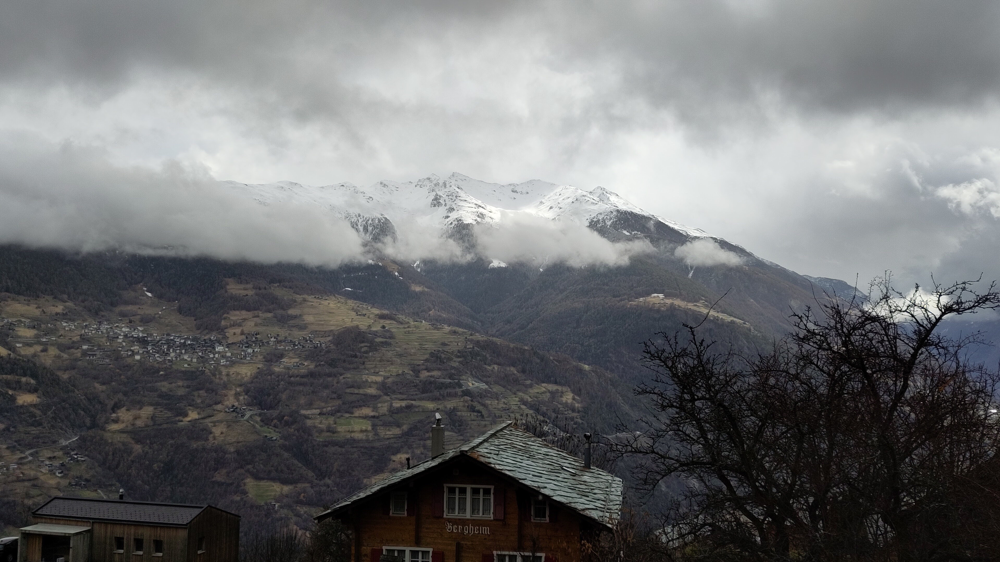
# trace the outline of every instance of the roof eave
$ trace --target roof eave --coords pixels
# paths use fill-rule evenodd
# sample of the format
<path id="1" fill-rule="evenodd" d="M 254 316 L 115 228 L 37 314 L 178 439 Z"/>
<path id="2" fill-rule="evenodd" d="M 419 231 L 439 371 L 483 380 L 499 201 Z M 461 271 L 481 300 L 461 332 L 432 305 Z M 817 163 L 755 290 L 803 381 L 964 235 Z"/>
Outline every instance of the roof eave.
<path id="1" fill-rule="evenodd" d="M 189 526 L 194 517 L 186 523 L 168 523 L 160 522 L 142 521 L 131 519 L 120 519 L 96 517 L 84 517 L 65 515 L 46 515 L 33 513 L 33 517 L 82 521 L 105 522 L 142 525 L 183 528 Z"/>

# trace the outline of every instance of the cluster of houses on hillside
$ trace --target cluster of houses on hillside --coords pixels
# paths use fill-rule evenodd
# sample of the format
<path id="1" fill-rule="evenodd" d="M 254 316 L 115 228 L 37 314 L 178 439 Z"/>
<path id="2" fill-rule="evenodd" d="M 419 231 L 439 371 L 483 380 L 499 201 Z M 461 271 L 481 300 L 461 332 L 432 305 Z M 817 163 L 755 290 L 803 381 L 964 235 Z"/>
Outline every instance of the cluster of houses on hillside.
<path id="1" fill-rule="evenodd" d="M 317 521 L 338 520 L 350 531 L 353 562 L 572 562 L 588 560 L 586 546 L 612 530 L 620 515 L 623 491 L 622 480 L 590 464 L 589 448 L 581 460 L 506 422 L 449 451 L 444 448 L 444 430 L 439 418 L 431 430 L 431 458 L 382 479 L 315 516 Z M 20 530 L 18 562 L 237 562 L 239 553 L 239 516 L 212 506 L 127 501 L 122 495 L 116 500 L 56 497 L 32 512 L 32 524 Z"/>
<path id="2" fill-rule="evenodd" d="M 89 488 L 90 478 L 72 476 L 71 464 L 88 462 L 88 458 L 74 450 L 67 453 L 60 449 L 48 449 L 45 457 L 34 451 L 21 455 L 16 461 L 8 464 L 0 460 L 0 482 L 20 482 L 36 480 L 40 474 L 51 474 L 59 478 L 69 478 L 69 486 L 76 488 Z M 5 562 L 1 557 L 0 562 Z"/>
<path id="3" fill-rule="evenodd" d="M 104 365 L 110 363 L 113 357 L 119 356 L 152 363 L 169 365 L 178 362 L 204 366 L 227 365 L 235 362 L 259 360 L 260 354 L 271 349 L 286 351 L 304 349 L 322 348 L 325 344 L 309 334 L 293 338 L 286 336 L 253 332 L 246 334 L 237 342 L 226 342 L 216 335 L 205 336 L 173 334 L 158 334 L 147 328 L 132 324 L 103 322 L 87 323 L 62 322 L 44 324 L 23 319 L 0 318 L 0 327 L 23 328 L 34 330 L 59 330 L 79 334 L 79 349 L 82 357 Z M 43 332 L 31 337 L 10 336 L 9 339 L 17 349 L 27 345 L 48 345 L 56 340 Z M 295 368 L 303 365 L 293 363 L 282 366 Z"/>
<path id="4" fill-rule="evenodd" d="M 43 459 L 37 459 L 40 472 L 54 474 L 59 477 L 62 477 L 69 464 L 83 462 L 87 460 L 84 456 L 78 453 L 74 450 L 69 453 L 63 460 Z M 16 473 L 22 464 L 34 460 L 30 455 L 26 455 L 17 463 L 12 463 L 8 465 L 0 460 L 0 476 L 9 473 Z"/>

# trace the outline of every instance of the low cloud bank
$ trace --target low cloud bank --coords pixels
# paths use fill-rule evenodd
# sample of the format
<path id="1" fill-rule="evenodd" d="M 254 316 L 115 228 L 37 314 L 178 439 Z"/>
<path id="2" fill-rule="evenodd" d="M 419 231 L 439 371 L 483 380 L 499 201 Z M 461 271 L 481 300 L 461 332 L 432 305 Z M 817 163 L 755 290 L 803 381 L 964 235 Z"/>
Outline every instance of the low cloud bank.
<path id="1" fill-rule="evenodd" d="M 468 261 L 475 256 L 468 255 L 466 250 L 455 241 L 442 235 L 436 228 L 421 224 L 414 220 L 397 220 L 392 222 L 396 230 L 396 239 L 382 244 L 380 249 L 383 253 L 391 258 L 408 262 L 434 260 L 448 263 Z"/>
<path id="2" fill-rule="evenodd" d="M 287 262 L 334 266 L 363 257 L 362 240 L 346 222 L 321 210 L 299 205 L 262 205 L 232 193 L 212 178 L 206 171 L 169 161 L 159 169 L 118 167 L 109 161 L 104 151 L 65 144 L 57 147 L 34 138 L 7 136 L 0 139 L 0 242 L 87 252 L 107 250 L 189 256 L 209 256 L 229 260 L 248 260 L 266 263 Z"/>
<path id="3" fill-rule="evenodd" d="M 675 256 L 691 267 L 729 266 L 729 267 L 741 265 L 744 261 L 739 255 L 724 249 L 714 240 L 706 238 L 700 238 L 686 243 L 675 250 Z"/>
<path id="4" fill-rule="evenodd" d="M 321 206 L 293 203 L 260 203 L 214 179 L 205 169 L 170 161 L 159 168 L 117 166 L 103 150 L 69 144 L 54 145 L 31 135 L 0 135 L 0 243 L 86 252 L 113 250 L 145 254 L 200 256 L 267 263 L 296 263 L 332 267 L 369 258 L 370 250 L 348 222 Z M 506 262 L 563 263 L 576 267 L 592 265 L 624 265 L 633 254 L 653 250 L 647 241 L 613 244 L 583 226 L 509 213 L 499 226 L 480 225 L 473 229 L 477 246 L 472 252 L 419 219 L 394 223 L 398 239 L 380 246 L 379 251 L 391 257 L 406 261 L 434 259 L 447 262 L 466 261 L 477 256 Z"/>
<path id="5" fill-rule="evenodd" d="M 652 246 L 644 240 L 613 244 L 585 226 L 567 222 L 555 222 L 539 217 L 515 213 L 505 213 L 499 225 L 479 225 L 474 229 L 479 253 L 484 257 L 509 263 L 516 262 L 531 262 L 543 265 L 557 263 L 564 263 L 573 267 L 582 267 L 592 265 L 607 265 L 611 266 L 626 265 L 632 255 L 653 251 Z"/>

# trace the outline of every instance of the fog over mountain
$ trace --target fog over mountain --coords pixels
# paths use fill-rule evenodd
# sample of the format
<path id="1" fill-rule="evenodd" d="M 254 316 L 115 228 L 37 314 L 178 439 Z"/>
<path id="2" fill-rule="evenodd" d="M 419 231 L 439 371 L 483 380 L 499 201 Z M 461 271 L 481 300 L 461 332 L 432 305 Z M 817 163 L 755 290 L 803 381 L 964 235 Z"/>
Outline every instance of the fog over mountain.
<path id="1" fill-rule="evenodd" d="M 277 5 L 216 0 L 159 3 L 86 0 L 66 4 L 16 0 L 0 5 L 0 160 L 23 183 L 3 186 L 4 195 L 41 185 L 43 176 L 73 177 L 76 169 L 62 157 L 63 146 L 98 155 L 87 180 L 112 186 L 131 174 L 170 186 L 179 174 L 258 184 L 287 180 L 318 186 L 344 180 L 360 186 L 460 172 L 502 185 L 541 177 L 561 185 L 603 186 L 658 216 L 697 226 L 793 269 L 818 276 L 868 279 L 889 269 L 908 280 L 1000 275 L 991 250 L 1000 235 L 1000 104 L 1000 8 L 993 2 L 975 0 L 955 5 L 921 0 L 823 3 L 788 0 L 730 0 L 592 3 L 561 0 L 497 2 L 420 0 L 406 3 L 295 0 Z M 180 190 L 161 203 L 122 196 L 97 205 L 69 196 L 52 207 L 52 186 L 18 198 L 16 206 L 53 212 L 43 234 L 7 224 L 5 237 L 50 241 L 62 237 L 78 246 L 125 235 L 117 227 L 81 224 L 123 214 L 150 218 L 149 233 L 130 231 L 129 240 L 145 246 L 190 192 Z M 163 244 L 207 251 L 203 239 L 220 225 L 197 226 L 194 214 L 178 221 Z M 303 249 L 308 261 L 333 263 L 355 254 L 360 242 L 345 240 L 342 250 Z M 298 226 L 318 220 L 315 233 L 275 235 L 326 240 L 334 224 L 304 214 Z M 205 190 L 204 201 L 226 201 L 208 185 L 187 178 L 188 190 Z M 234 256 L 255 228 L 218 245 Z M 16 169 L 29 161 L 66 169 L 35 170 L 37 178 Z M 242 214 L 277 213 L 275 206 Z M 59 214 L 62 207 L 88 214 Z M 23 159 L 25 149 L 42 160 Z M 435 252 L 456 251 L 446 243 Z"/>
<path id="2" fill-rule="evenodd" d="M 651 215 L 601 186 L 588 190 L 536 180 L 510 185 L 490 184 L 455 173 L 446 178 L 431 176 L 411 182 L 379 182 L 366 188 L 344 183 L 309 187 L 291 182 L 252 185 L 217 181 L 205 170 L 171 161 L 158 170 L 116 166 L 100 151 L 65 145 L 56 150 L 27 141 L 2 151 L 17 156 L 0 162 L 0 242 L 85 252 L 113 250 L 144 254 L 199 256 L 270 263 L 281 262 L 333 266 L 384 255 L 409 261 L 431 259 L 447 262 L 483 258 L 500 262 L 529 262 L 542 267 L 559 262 L 573 266 L 626 264 L 631 254 L 653 251 L 654 223 L 684 236 L 702 237 L 703 233 Z"/>

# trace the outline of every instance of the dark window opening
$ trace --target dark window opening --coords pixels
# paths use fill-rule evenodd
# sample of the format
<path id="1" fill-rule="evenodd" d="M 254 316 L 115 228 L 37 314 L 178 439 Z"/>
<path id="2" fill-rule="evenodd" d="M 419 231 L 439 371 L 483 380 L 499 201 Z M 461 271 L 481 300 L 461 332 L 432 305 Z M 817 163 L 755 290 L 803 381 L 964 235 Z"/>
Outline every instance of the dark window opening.
<path id="1" fill-rule="evenodd" d="M 163 540 L 157 540 L 153 539 L 153 556 L 163 556 Z"/>
<path id="2" fill-rule="evenodd" d="M 55 560 L 59 558 L 69 559 L 71 547 L 71 537 L 65 536 L 43 535 L 41 538 L 41 560 Z"/>
<path id="3" fill-rule="evenodd" d="M 549 507 L 546 500 L 535 499 L 532 503 L 532 521 L 537 522 L 548 522 L 549 518 Z"/>
<path id="4" fill-rule="evenodd" d="M 394 516 L 405 516 L 407 513 L 407 496 L 406 492 L 394 492 L 391 496 L 391 508 L 390 513 Z"/>
<path id="5" fill-rule="evenodd" d="M 203 536 L 198 538 L 197 544 L 197 548 L 198 554 L 201 554 L 205 552 L 205 537 Z"/>
<path id="6" fill-rule="evenodd" d="M 115 552 L 124 553 L 125 541 L 124 537 L 114 537 L 114 548 Z"/>
<path id="7" fill-rule="evenodd" d="M 143 552 L 144 540 L 141 538 L 134 538 L 134 549 L 133 554 L 141 555 Z"/>

